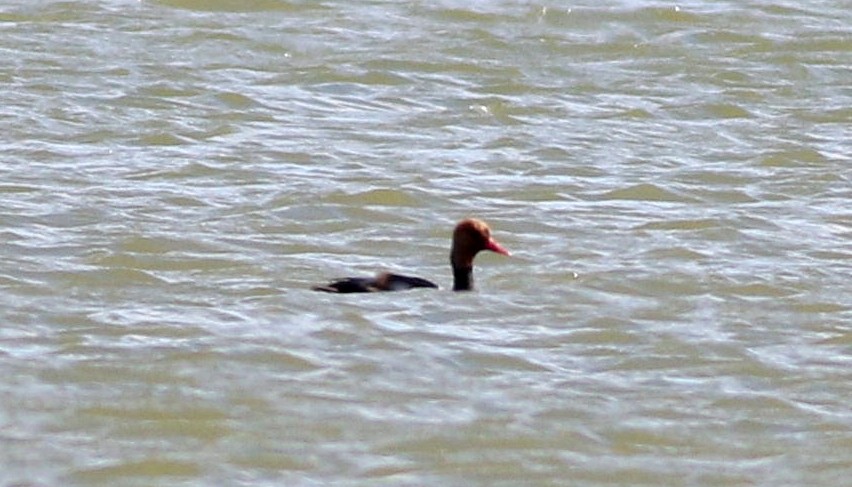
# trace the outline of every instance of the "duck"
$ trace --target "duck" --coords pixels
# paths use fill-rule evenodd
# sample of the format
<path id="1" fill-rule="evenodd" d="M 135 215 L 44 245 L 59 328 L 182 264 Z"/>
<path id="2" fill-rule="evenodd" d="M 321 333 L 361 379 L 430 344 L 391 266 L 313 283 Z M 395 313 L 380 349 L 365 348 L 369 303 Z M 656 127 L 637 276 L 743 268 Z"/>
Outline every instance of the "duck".
<path id="1" fill-rule="evenodd" d="M 509 257 L 511 253 L 491 236 L 491 229 L 484 221 L 474 218 L 465 218 L 454 227 L 450 257 L 453 274 L 453 291 L 468 291 L 474 289 L 473 264 L 476 255 L 481 251 L 489 251 Z M 438 288 L 439 286 L 429 280 L 417 277 L 384 272 L 374 277 L 350 277 L 334 280 L 326 284 L 312 287 L 311 290 L 332 293 L 354 293 L 400 291 L 418 288 Z"/>

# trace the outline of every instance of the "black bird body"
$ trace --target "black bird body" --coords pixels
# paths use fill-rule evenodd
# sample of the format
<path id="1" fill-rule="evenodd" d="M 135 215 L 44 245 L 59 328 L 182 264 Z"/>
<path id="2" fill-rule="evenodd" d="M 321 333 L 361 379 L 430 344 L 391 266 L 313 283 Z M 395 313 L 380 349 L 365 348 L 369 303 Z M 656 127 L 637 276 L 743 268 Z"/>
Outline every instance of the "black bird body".
<path id="1" fill-rule="evenodd" d="M 352 277 L 339 279 L 331 282 L 325 285 L 312 287 L 312 290 L 336 293 L 352 293 L 408 290 L 416 288 L 439 288 L 436 284 L 430 281 L 418 277 L 408 276 L 390 273 L 382 273 L 377 276 L 372 278 L 360 277 Z"/>

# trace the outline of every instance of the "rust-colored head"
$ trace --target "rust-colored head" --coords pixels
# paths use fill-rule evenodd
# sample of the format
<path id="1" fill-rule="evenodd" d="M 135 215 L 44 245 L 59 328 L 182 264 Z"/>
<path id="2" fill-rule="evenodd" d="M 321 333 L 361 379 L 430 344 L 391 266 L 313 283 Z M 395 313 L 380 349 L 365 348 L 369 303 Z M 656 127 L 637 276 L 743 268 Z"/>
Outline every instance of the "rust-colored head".
<path id="1" fill-rule="evenodd" d="M 510 255 L 509 251 L 503 247 L 492 238 L 490 229 L 484 221 L 472 218 L 468 218 L 458 223 L 454 229 L 451 254 L 451 261 L 455 267 L 462 268 L 472 268 L 473 260 L 479 251 L 486 250 L 498 253 L 504 255 Z"/>

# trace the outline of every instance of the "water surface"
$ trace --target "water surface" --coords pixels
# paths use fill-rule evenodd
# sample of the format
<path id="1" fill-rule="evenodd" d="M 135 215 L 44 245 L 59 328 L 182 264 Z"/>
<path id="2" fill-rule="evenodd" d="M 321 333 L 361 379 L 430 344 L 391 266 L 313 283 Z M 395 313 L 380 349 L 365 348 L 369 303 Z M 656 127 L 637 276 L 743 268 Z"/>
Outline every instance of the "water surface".
<path id="1" fill-rule="evenodd" d="M 0 486 L 317 485 L 839 486 L 852 477 L 852 209 L 852 130 L 852 12 L 844 2 L 686 1 L 540 2 L 493 0 L 422 2 L 120 0 L 7 2 L 0 9 L 0 114 L 4 127 L 0 140 Z M 468 215 L 486 219 L 514 258 L 484 254 L 477 260 L 477 293 L 452 293 L 447 255 L 452 224 Z M 313 294 L 309 286 L 342 275 L 368 275 L 380 269 L 414 273 L 439 282 L 445 290 L 359 296 Z"/>

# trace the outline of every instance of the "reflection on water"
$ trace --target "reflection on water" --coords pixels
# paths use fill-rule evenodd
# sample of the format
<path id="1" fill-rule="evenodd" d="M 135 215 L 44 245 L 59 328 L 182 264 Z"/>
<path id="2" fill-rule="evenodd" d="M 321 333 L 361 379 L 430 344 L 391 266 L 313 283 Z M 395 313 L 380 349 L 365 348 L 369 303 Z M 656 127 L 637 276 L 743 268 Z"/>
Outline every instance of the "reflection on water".
<path id="1" fill-rule="evenodd" d="M 107 0 L 100 2 L 15 2 L 0 8 L 6 64 L 0 69 L 4 159 L 0 163 L 0 377 L 0 485 L 376 485 L 841 485 L 852 473 L 850 390 L 852 215 L 848 209 L 850 14 L 838 5 L 690 2 L 673 7 L 633 1 L 609 5 L 512 2 L 228 2 Z M 448 248 L 452 224 L 466 215 L 486 219 L 515 257 L 480 256 L 476 293 L 451 293 Z M 343 297 L 311 293 L 309 285 L 343 275 L 369 275 L 379 270 L 412 272 L 440 283 L 446 290 Z"/>

